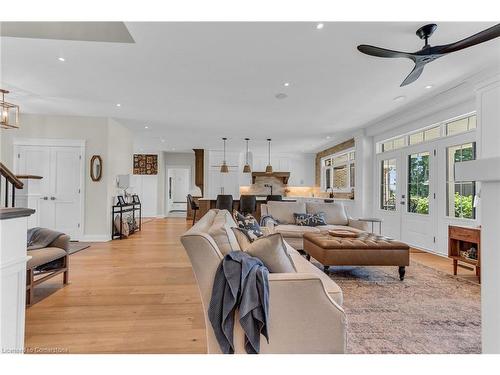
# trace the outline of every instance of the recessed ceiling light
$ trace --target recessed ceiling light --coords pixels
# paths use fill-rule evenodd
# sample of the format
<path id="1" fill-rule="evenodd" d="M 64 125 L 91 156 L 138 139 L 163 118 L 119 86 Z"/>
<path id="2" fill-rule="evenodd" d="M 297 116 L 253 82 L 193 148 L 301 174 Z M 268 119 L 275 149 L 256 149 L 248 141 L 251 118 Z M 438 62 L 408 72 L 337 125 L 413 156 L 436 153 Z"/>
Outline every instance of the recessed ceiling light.
<path id="1" fill-rule="evenodd" d="M 65 58 L 61 57 L 58 57 L 58 60 L 62 62 L 65 62 Z"/>
<path id="2" fill-rule="evenodd" d="M 121 107 L 121 104 L 119 103 L 115 105 L 118 107 Z"/>
<path id="3" fill-rule="evenodd" d="M 145 125 L 147 126 L 144 126 L 145 129 L 149 129 L 149 126 Z"/>
<path id="4" fill-rule="evenodd" d="M 404 96 L 397 96 L 399 97 L 395 97 L 393 100 L 397 102 L 399 102 L 404 100 L 407 98 Z"/>
<path id="5" fill-rule="evenodd" d="M 316 26 L 317 29 L 323 29 L 324 28 L 324 24 L 322 23 L 318 23 Z"/>
<path id="6" fill-rule="evenodd" d="M 434 86 L 430 85 L 425 86 L 426 89 L 430 89 Z"/>
<path id="7" fill-rule="evenodd" d="M 286 87 L 290 86 L 290 83 L 289 82 L 285 82 L 284 85 Z"/>

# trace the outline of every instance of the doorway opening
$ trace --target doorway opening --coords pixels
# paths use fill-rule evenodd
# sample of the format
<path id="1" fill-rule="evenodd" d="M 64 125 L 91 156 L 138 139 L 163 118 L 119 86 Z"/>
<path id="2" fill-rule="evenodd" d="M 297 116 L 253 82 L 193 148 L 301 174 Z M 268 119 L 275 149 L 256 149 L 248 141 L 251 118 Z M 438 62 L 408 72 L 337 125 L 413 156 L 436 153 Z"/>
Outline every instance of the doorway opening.
<path id="1" fill-rule="evenodd" d="M 167 217 L 186 217 L 187 213 L 187 195 L 189 194 L 191 177 L 191 167 L 167 167 L 166 185 Z"/>

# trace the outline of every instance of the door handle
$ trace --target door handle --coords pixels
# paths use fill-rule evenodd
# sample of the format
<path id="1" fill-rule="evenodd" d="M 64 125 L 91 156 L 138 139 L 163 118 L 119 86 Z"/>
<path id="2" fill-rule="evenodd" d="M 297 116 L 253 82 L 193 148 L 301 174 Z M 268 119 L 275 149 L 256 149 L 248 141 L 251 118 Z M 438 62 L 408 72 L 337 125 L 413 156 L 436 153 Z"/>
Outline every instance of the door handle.
<path id="1" fill-rule="evenodd" d="M 400 204 L 403 205 L 405 204 L 405 201 L 400 201 Z"/>
<path id="2" fill-rule="evenodd" d="M 50 197 L 50 200 L 56 200 L 56 197 Z"/>
<path id="3" fill-rule="evenodd" d="M 46 196 L 39 199 L 45 200 L 48 200 L 48 197 Z"/>

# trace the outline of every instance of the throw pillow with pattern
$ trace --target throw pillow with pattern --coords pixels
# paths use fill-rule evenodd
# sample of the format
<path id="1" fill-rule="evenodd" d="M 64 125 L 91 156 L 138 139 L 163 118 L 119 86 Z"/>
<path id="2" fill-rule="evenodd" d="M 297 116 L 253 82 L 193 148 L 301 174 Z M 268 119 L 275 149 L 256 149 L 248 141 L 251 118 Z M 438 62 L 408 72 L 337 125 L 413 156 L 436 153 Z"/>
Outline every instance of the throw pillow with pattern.
<path id="1" fill-rule="evenodd" d="M 324 212 L 320 212 L 315 214 L 294 213 L 295 223 L 296 225 L 301 226 L 307 226 L 314 227 L 322 225 L 327 225 L 325 218 Z"/>
<path id="2" fill-rule="evenodd" d="M 240 229 L 244 230 L 250 240 L 252 241 L 264 235 L 257 221 L 251 214 L 243 215 L 237 211 L 234 211 L 233 216 L 237 224 Z"/>

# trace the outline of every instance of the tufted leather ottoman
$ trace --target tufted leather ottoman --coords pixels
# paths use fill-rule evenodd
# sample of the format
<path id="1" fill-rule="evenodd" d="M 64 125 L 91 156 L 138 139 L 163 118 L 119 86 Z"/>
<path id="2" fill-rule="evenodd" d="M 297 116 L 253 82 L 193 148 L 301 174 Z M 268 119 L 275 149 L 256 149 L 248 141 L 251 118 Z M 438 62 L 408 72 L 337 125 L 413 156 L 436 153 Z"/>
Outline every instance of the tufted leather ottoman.
<path id="1" fill-rule="evenodd" d="M 355 238 L 348 238 L 334 237 L 326 232 L 319 233 L 303 233 L 304 249 L 309 260 L 311 256 L 323 264 L 325 272 L 328 272 L 328 267 L 336 265 L 339 266 L 349 265 L 358 266 L 399 266 L 399 272 L 400 280 L 404 280 L 405 270 L 405 266 L 409 266 L 409 245 L 398 241 L 390 240 L 384 237 L 364 233 Z"/>

